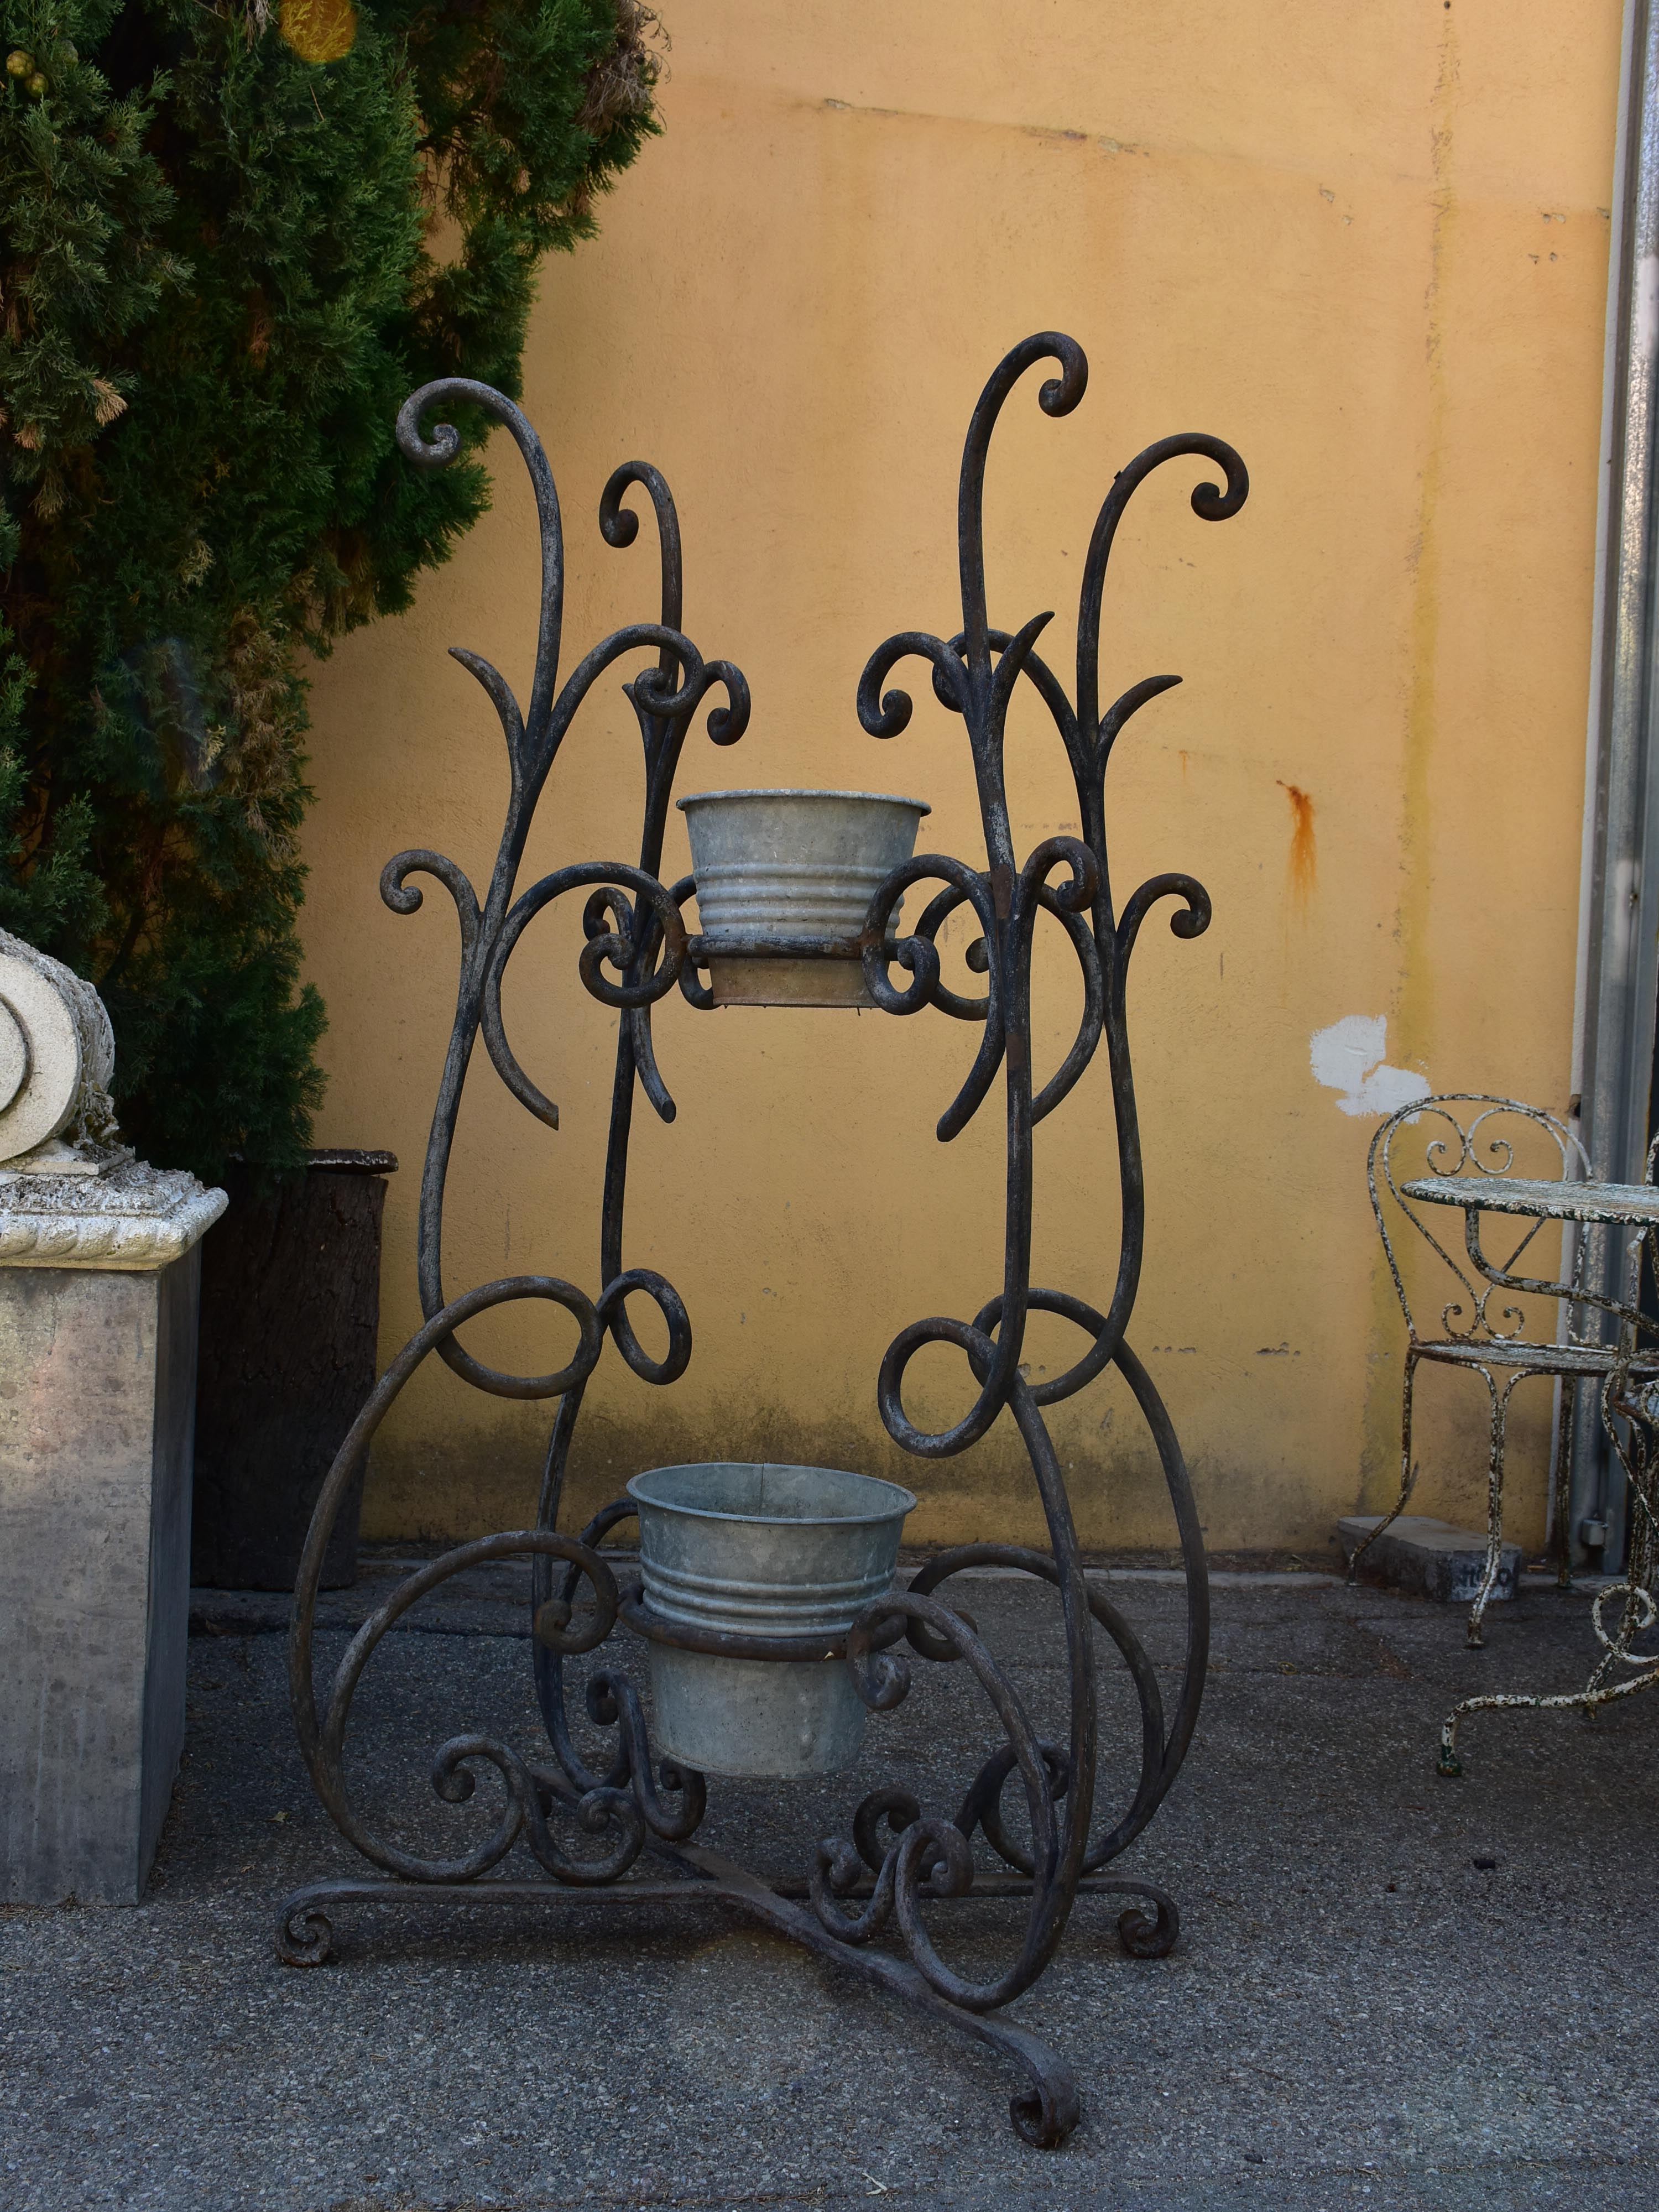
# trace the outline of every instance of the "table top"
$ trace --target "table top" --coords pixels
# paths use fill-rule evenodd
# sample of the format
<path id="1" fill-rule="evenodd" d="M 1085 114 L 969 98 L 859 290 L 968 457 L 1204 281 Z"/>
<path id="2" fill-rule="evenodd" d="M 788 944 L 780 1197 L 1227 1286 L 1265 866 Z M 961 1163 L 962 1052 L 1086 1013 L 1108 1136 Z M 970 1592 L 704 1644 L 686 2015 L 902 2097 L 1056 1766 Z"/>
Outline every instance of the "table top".
<path id="1" fill-rule="evenodd" d="M 1457 1175 L 1423 1176 L 1399 1186 L 1401 1197 L 1472 1211 L 1492 1212 L 1545 1218 L 1641 1227 L 1659 1226 L 1659 1186 L 1596 1181 L 1529 1180 L 1503 1176 Z"/>

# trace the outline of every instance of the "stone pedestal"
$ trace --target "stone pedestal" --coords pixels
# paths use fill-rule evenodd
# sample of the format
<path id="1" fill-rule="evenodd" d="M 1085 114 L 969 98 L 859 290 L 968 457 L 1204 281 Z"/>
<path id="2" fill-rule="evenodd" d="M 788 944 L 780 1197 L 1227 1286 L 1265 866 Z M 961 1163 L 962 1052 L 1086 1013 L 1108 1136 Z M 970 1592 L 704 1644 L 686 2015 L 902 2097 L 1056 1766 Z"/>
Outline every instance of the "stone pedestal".
<path id="1" fill-rule="evenodd" d="M 149 1874 L 183 1747 L 199 1240 L 227 1201 L 184 1174 L 157 1172 L 125 1158 L 94 1175 L 0 1176 L 0 1902 L 137 1902 Z"/>

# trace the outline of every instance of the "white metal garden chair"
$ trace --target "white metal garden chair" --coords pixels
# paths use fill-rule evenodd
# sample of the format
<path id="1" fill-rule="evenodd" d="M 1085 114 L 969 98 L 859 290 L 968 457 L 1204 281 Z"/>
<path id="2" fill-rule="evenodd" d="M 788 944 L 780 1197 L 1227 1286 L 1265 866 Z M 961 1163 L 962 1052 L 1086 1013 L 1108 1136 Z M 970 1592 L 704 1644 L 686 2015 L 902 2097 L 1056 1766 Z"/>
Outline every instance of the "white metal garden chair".
<path id="1" fill-rule="evenodd" d="M 1357 1547 L 1348 1564 L 1352 1580 L 1363 1553 L 1407 1505 L 1418 1479 L 1413 1434 L 1415 1371 L 1424 1360 L 1473 1371 L 1485 1382 L 1490 1401 L 1487 1559 L 1467 1627 L 1471 1646 L 1484 1642 L 1484 1618 L 1502 1561 L 1506 1434 L 1509 1401 L 1517 1384 L 1534 1376 L 1560 1382 L 1548 1519 L 1549 1547 L 1564 1585 L 1569 1578 L 1569 1462 L 1576 1386 L 1593 1381 L 1604 1395 L 1617 1375 L 1624 1396 L 1659 1379 L 1659 1348 L 1638 1308 L 1640 1244 L 1637 1239 L 1627 1298 L 1613 1302 L 1586 1288 L 1594 1238 L 1607 1231 L 1514 1212 L 1506 1219 L 1521 1234 L 1505 1260 L 1493 1261 L 1484 1251 L 1481 1224 L 1492 1214 L 1446 1186 L 1508 1176 L 1549 1198 L 1545 1185 L 1595 1181 L 1584 1148 L 1562 1121 L 1541 1109 L 1486 1094 L 1442 1094 L 1402 1107 L 1381 1122 L 1367 1158 L 1370 1200 L 1407 1330 L 1402 1395 L 1401 1489 L 1394 1508 Z M 1401 1220 L 1411 1226 L 1450 1273 L 1437 1335 L 1419 1329 L 1402 1267 Z M 1517 1274 L 1517 1264 L 1546 1230 L 1561 1233 L 1561 1257 L 1554 1275 Z M 1441 1239 L 1449 1224 L 1431 1218 L 1448 1203 L 1463 1206 L 1465 1256 L 1455 1257 Z M 1601 1333 L 1610 1313 L 1617 1324 L 1613 1341 Z M 1645 1178 L 1654 1180 L 1654 1152 L 1650 1152 Z"/>

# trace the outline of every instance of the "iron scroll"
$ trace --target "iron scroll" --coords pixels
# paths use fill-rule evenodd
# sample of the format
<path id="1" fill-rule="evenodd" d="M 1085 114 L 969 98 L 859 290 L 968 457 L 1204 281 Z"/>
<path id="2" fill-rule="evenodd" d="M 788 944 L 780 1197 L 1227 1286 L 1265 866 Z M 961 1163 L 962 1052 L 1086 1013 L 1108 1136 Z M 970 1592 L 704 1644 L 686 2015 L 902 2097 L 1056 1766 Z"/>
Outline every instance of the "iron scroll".
<path id="1" fill-rule="evenodd" d="M 439 410 L 463 403 L 507 428 L 528 469 L 540 519 L 542 577 L 538 658 L 527 708 L 489 662 L 456 649 L 498 713 L 511 784 L 498 854 L 481 896 L 453 860 L 416 849 L 386 864 L 382 896 L 398 914 L 419 908 L 424 875 L 449 894 L 460 928 L 457 1004 L 422 1172 L 417 1249 L 423 1326 L 388 1367 L 342 1449 L 318 1503 L 295 1590 L 289 1679 L 298 1741 L 325 1809 L 386 1880 L 310 1885 L 282 1905 L 276 1948 L 293 1965 L 328 1955 L 327 1905 L 408 1898 L 505 1909 L 563 1895 L 647 1905 L 664 1897 L 737 1907 L 1003 2051 L 1025 2077 L 1012 2117 L 1030 2142 L 1058 2144 L 1078 2118 L 1076 2085 L 1054 2054 L 996 2014 L 1042 1974 L 1079 1893 L 1130 1897 L 1120 1929 L 1136 1956 L 1167 1952 L 1179 1923 L 1164 1893 L 1101 1874 L 1153 1818 L 1189 1747 L 1204 1686 L 1209 1611 L 1202 1540 L 1180 1443 L 1152 1381 L 1126 1341 L 1143 1265 L 1146 1189 L 1127 1024 L 1127 970 L 1152 907 L 1172 898 L 1176 937 L 1200 934 L 1211 904 L 1191 877 L 1160 874 L 1115 902 L 1103 795 L 1111 752 L 1133 715 L 1179 678 L 1146 678 L 1101 707 L 1100 629 L 1107 568 L 1127 502 L 1156 469 L 1183 459 L 1209 461 L 1222 476 L 1190 494 L 1200 520 L 1224 521 L 1245 503 L 1245 465 L 1223 441 L 1197 434 L 1161 440 L 1118 472 L 1098 514 L 1082 572 L 1073 693 L 1036 652 L 1048 613 L 1008 632 L 988 619 L 981 493 L 998 415 L 1030 368 L 1051 364 L 1038 404 L 1060 418 L 1084 398 L 1088 365 L 1075 341 L 1052 331 L 1025 339 L 996 368 L 971 416 L 959 480 L 960 629 L 896 633 L 869 658 L 855 694 L 864 730 L 890 742 L 910 720 L 911 697 L 888 680 L 909 659 L 926 663 L 935 697 L 964 722 L 986 842 L 984 866 L 924 854 L 882 884 L 856 941 L 781 939 L 772 957 L 858 956 L 877 1005 L 900 1017 L 933 1009 L 981 1030 L 972 1064 L 937 1133 L 953 1139 L 1003 1083 L 1006 1132 L 1002 1282 L 971 1317 L 924 1316 L 895 1335 L 877 1378 L 880 1417 L 900 1448 L 927 1461 L 968 1450 L 1006 1410 L 1022 1437 L 1048 1532 L 1046 1550 L 971 1544 L 933 1558 L 902 1591 L 867 1607 L 845 1639 L 845 1661 L 867 1706 L 886 1711 L 911 1692 L 912 1662 L 964 1665 L 978 1680 L 1001 1735 L 950 1818 L 889 1786 L 852 1812 L 849 1837 L 809 1843 L 799 1881 L 766 1882 L 690 1843 L 707 1802 L 703 1778 L 653 1758 L 647 1721 L 628 1674 L 607 1666 L 587 1679 L 585 1709 L 612 1744 L 603 1767 L 580 1756 L 571 1725 L 565 1662 L 623 1627 L 662 1635 L 636 1585 L 618 1583 L 600 1547 L 633 1510 L 619 1500 L 576 1536 L 559 1530 L 564 1475 L 586 1384 L 609 1339 L 635 1376 L 665 1387 L 684 1374 L 693 1351 L 690 1317 L 662 1275 L 623 1266 L 627 1164 L 636 1091 L 665 1122 L 677 1110 L 657 1061 L 652 1011 L 673 991 L 705 1010 L 710 942 L 686 927 L 692 882 L 661 880 L 663 836 L 679 757 L 700 712 L 717 745 L 742 738 L 750 696 L 735 665 L 704 657 L 683 630 L 679 522 L 665 481 L 642 462 L 618 468 L 605 487 L 599 520 L 607 543 L 625 548 L 639 535 L 629 494 L 644 492 L 657 524 L 660 618 L 615 631 L 559 683 L 565 557 L 558 497 L 543 447 L 520 410 L 486 386 L 447 378 L 413 394 L 398 416 L 398 446 L 414 466 L 443 467 L 459 447 Z M 558 1111 L 518 1062 L 501 1012 L 503 973 L 535 916 L 570 891 L 583 893 L 580 982 L 618 1015 L 597 1296 L 556 1276 L 527 1273 L 450 1295 L 441 1252 L 445 1188 L 463 1090 L 478 1046 L 529 1114 L 556 1128 Z M 495 1770 L 502 1808 L 485 1841 L 447 1859 L 409 1851 L 374 1826 L 349 1791 L 343 1758 L 354 1692 L 379 1642 L 411 1603 L 483 1559 L 531 1559 L 535 1683 L 548 1745 L 534 1759 L 478 1732 L 454 1735 L 436 1752 L 432 1783 L 446 1803 L 471 1797 L 479 1767 Z M 485 1393 L 556 1401 L 534 1526 L 459 1546 L 406 1579 L 363 1625 L 325 1686 L 317 1679 L 316 1598 L 329 1531 L 381 1421 L 417 1368 L 434 1354 Z M 1111 1367 L 1127 1382 L 1161 1461 L 1185 1564 L 1188 1624 L 1179 1689 L 1167 1713 L 1157 1674 L 1130 1625 L 1085 1574 L 1069 1498 L 1044 1414 Z M 1106 1308 L 1030 1282 L 1035 1130 L 1083 1079 L 1103 1045 L 1115 1111 L 1122 1225 Z M 647 785 L 638 859 L 569 866 L 518 888 L 527 836 L 566 731 L 604 672 L 641 652 L 655 659 L 623 686 L 640 727 Z M 1051 1583 L 1064 1621 L 1069 1702 L 1063 1741 L 1040 1737 L 1014 1682 L 951 1593 L 954 1577 L 990 1566 Z M 1021 681 L 1033 688 L 1061 739 L 1076 790 L 1080 831 L 1017 854 L 1002 765 L 1008 708 Z M 560 1371 L 525 1376 L 489 1366 L 464 1348 L 459 1332 L 485 1310 L 528 1299 L 556 1303 L 577 1322 L 577 1352 Z M 1059 923 L 1083 978 L 1084 1013 L 1062 1065 L 1039 1087 L 1031 1057 L 1031 968 L 1038 915 Z M 1027 1902 L 1024 1931 L 1000 1972 L 977 1983 L 957 1975 L 937 1949 L 927 1917 L 955 1899 L 1018 1895 Z M 1127 1805 L 1097 1824 L 1096 1656 L 1102 1644 L 1121 1657 L 1139 1705 L 1137 1781 Z M 939 1342 L 962 1352 L 974 1392 L 966 1413 L 939 1431 L 922 1429 L 905 1408 L 905 1375 L 916 1352 Z M 1021 1371 L 1032 1311 L 1071 1322 L 1082 1347 L 1066 1374 L 1035 1385 Z M 968 961 L 986 988 L 971 997 L 943 982 L 938 932 L 963 906 L 980 927 Z M 635 1294 L 655 1304 L 670 1337 L 660 1360 L 647 1355 L 628 1317 Z M 935 885 L 908 934 L 894 921 L 905 890 Z M 993 1873 L 975 1858 L 976 1834 L 1012 1872 Z M 527 1853 L 537 1871 L 510 1878 L 494 1870 Z M 1024 1820 L 1010 1820 L 1003 1802 L 1016 1777 Z M 629 1875 L 645 1853 L 669 1879 Z"/>

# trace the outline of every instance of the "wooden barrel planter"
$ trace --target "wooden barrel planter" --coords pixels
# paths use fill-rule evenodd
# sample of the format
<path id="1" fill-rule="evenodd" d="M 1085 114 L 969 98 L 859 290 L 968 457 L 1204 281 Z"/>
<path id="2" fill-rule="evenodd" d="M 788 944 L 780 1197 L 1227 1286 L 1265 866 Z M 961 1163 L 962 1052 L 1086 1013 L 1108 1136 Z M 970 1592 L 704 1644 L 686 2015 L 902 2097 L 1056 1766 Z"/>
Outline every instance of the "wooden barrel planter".
<path id="1" fill-rule="evenodd" d="M 246 1170 L 233 1167 L 226 1179 L 231 1206 L 203 1242 L 191 1579 L 198 1588 L 292 1589 L 315 1501 L 329 1467 L 376 1379 L 381 1224 L 386 1177 L 398 1165 L 390 1152 L 323 1150 L 312 1152 L 305 1175 L 258 1194 Z M 356 1580 L 360 1499 L 355 1491 L 337 1522 L 322 1574 L 323 1588 L 343 1588 Z"/>

